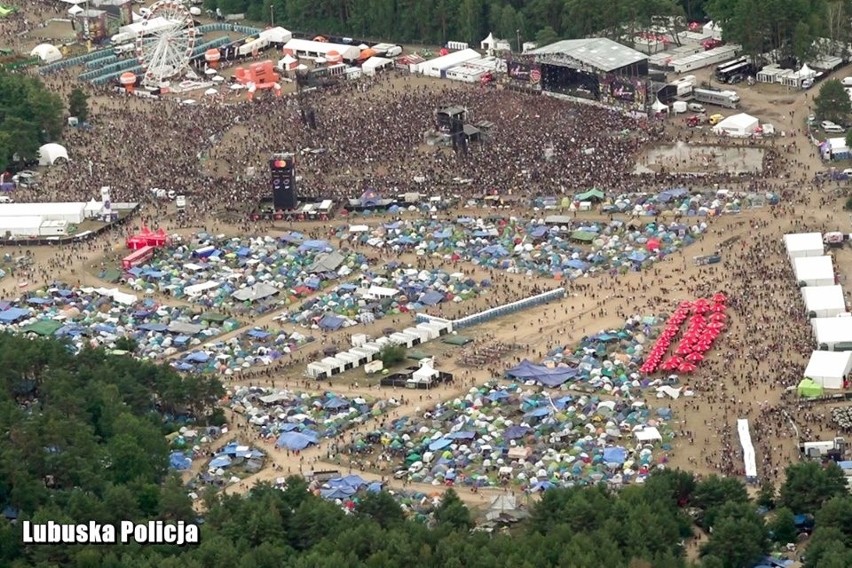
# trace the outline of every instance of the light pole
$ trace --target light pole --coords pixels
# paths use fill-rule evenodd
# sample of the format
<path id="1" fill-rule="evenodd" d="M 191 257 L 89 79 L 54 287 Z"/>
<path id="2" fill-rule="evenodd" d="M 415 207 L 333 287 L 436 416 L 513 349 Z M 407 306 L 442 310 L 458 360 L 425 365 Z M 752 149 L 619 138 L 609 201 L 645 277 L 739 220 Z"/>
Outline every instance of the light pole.
<path id="1" fill-rule="evenodd" d="M 516 29 L 517 40 L 517 44 L 518 54 L 522 53 L 521 40 L 520 33 L 520 29 Z"/>

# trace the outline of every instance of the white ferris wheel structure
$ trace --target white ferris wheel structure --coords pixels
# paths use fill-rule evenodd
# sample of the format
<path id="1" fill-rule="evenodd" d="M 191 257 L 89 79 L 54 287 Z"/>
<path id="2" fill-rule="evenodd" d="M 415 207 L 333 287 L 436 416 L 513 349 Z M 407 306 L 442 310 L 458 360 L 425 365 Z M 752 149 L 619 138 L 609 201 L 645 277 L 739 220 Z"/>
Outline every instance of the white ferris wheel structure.
<path id="1" fill-rule="evenodd" d="M 149 88 L 157 88 L 165 81 L 176 76 L 189 67 L 196 41 L 196 31 L 192 15 L 183 3 L 173 0 L 160 0 L 151 6 L 145 14 L 142 24 L 146 29 L 136 37 L 136 55 L 143 69 L 143 85 Z"/>

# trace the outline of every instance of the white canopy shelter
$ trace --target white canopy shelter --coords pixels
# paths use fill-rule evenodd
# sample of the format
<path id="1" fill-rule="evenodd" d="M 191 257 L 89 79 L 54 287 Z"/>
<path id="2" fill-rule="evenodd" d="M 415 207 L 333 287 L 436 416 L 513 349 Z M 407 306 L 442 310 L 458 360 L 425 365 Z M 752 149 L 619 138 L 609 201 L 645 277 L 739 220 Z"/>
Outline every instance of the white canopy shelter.
<path id="1" fill-rule="evenodd" d="M 33 57 L 37 57 L 44 63 L 51 63 L 62 59 L 62 54 L 56 46 L 45 43 L 36 46 L 29 54 Z"/>
<path id="2" fill-rule="evenodd" d="M 814 351 L 805 370 L 804 376 L 813 379 L 816 383 L 821 385 L 826 389 L 839 389 L 843 388 L 844 379 L 852 369 L 852 352 L 848 351 Z"/>
<path id="3" fill-rule="evenodd" d="M 845 343 L 852 344 L 852 317 L 832 317 L 828 318 L 815 318 L 811 320 L 814 336 L 818 346 L 826 348 L 831 351 L 835 350 L 838 344 Z"/>
<path id="4" fill-rule="evenodd" d="M 816 257 L 802 257 L 793 259 L 793 267 L 797 282 L 804 282 L 808 286 L 830 286 L 835 284 L 835 278 L 832 258 L 829 256 L 820 256 Z"/>
<path id="5" fill-rule="evenodd" d="M 838 285 L 830 286 L 808 286 L 801 289 L 802 294 L 806 309 L 808 313 L 814 312 L 817 317 L 833 317 L 846 312 L 846 306 L 842 286 Z"/>
<path id="6" fill-rule="evenodd" d="M 39 166 L 45 166 L 52 165 L 59 159 L 69 160 L 67 149 L 62 145 L 55 143 L 49 143 L 39 147 Z"/>
<path id="7" fill-rule="evenodd" d="M 370 76 L 375 75 L 378 70 L 392 65 L 393 61 L 391 59 L 375 56 L 369 59 L 362 64 L 362 69 L 363 73 Z"/>
<path id="8" fill-rule="evenodd" d="M 824 256 L 824 245 L 821 233 L 815 232 L 813 233 L 804 233 L 786 234 L 783 239 L 787 250 L 788 256 L 791 260 L 799 257 Z"/>
<path id="9" fill-rule="evenodd" d="M 71 16 L 75 16 L 84 12 L 84 9 L 80 8 L 79 5 L 74 5 L 66 11 Z"/>
<path id="10" fill-rule="evenodd" d="M 713 127 L 714 132 L 719 135 L 735 137 L 747 137 L 752 135 L 759 127 L 759 121 L 756 117 L 743 113 L 739 113 L 726 118 Z"/>

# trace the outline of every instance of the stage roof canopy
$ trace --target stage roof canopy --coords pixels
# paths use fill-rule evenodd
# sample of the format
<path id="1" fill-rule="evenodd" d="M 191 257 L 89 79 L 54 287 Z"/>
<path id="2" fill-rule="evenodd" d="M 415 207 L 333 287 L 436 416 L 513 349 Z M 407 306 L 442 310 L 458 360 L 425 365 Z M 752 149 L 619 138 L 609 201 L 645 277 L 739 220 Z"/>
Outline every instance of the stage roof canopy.
<path id="1" fill-rule="evenodd" d="M 537 56 L 558 55 L 566 56 L 583 64 L 591 66 L 603 72 L 610 72 L 648 59 L 647 55 L 606 38 L 589 38 L 585 39 L 563 40 L 528 52 L 528 54 Z"/>

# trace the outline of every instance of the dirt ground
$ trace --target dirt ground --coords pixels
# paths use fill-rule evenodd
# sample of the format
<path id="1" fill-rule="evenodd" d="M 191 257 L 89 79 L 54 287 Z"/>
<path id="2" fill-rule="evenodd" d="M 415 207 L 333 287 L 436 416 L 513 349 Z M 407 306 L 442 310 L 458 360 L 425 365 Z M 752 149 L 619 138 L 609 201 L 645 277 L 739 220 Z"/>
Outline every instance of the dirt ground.
<path id="1" fill-rule="evenodd" d="M 698 243 L 672 255 L 649 271 L 624 275 L 615 280 L 605 276 L 581 283 L 594 284 L 586 291 L 572 287 L 563 301 L 522 312 L 464 331 L 465 335 L 528 346 L 531 360 L 554 345 L 570 345 L 590 333 L 621 326 L 624 315 L 670 311 L 679 301 L 696 299 L 693 291 L 701 282 L 715 282 L 721 292 L 734 283 L 724 267 L 744 262 L 755 243 L 777 241 L 786 233 L 801 230 L 804 225 L 817 230 L 849 232 L 849 218 L 842 208 L 843 199 L 820 192 L 802 181 L 825 168 L 809 145 L 803 130 L 805 117 L 809 114 L 813 92 L 792 92 L 780 86 L 737 86 L 742 100 L 741 110 L 774 124 L 780 135 L 771 145 L 797 144 L 794 157 L 798 171 L 786 171 L 776 182 L 797 186 L 797 202 L 782 216 L 764 208 L 707 220 L 711 227 Z M 745 320 L 750 314 L 740 312 L 731 318 L 731 325 L 695 375 L 682 378 L 686 385 L 702 385 L 694 397 L 675 400 L 648 398 L 649 406 L 670 406 L 675 413 L 679 435 L 668 455 L 670 466 L 686 468 L 703 475 L 719 471 L 711 463 L 725 453 L 734 453 L 734 461 L 742 463 L 738 448 L 730 449 L 719 432 L 740 418 L 759 419 L 762 406 L 780 404 L 781 388 L 739 388 L 732 376 L 746 374 L 746 355 L 744 347 L 756 339 L 749 336 Z M 264 447 L 274 465 L 226 489 L 227 493 L 243 492 L 254 483 L 292 473 L 320 469 L 351 469 L 326 462 L 327 440 L 297 456 L 274 448 L 269 442 L 257 440 L 239 416 L 232 416 L 231 433 L 214 444 L 219 447 L 234 437 Z M 444 386 L 430 392 L 426 400 L 414 399 L 394 411 L 393 417 L 419 413 L 436 401 L 457 398 L 471 386 L 495 378 L 489 369 L 461 367 L 452 349 L 439 352 L 439 367 L 462 379 L 455 388 Z M 123 243 L 99 241 L 64 271 L 51 270 L 49 278 L 87 285 L 105 285 L 96 278 L 106 250 L 113 256 L 123 253 Z M 784 464 L 799 458 L 793 428 L 780 428 L 773 439 L 755 439 L 759 465 L 766 450 L 775 453 L 774 462 Z M 233 380 L 226 385 L 272 384 L 302 388 L 304 368 L 304 364 L 268 377 Z M 330 333 L 325 344 L 308 347 L 317 351 L 329 343 L 345 344 L 345 334 L 353 332 L 380 335 L 383 327 L 405 328 L 411 320 L 400 315 L 397 322 L 383 319 L 371 325 Z M 340 379 L 336 388 L 349 395 L 366 394 L 387 398 L 404 393 L 379 388 L 360 376 Z M 801 350 L 792 345 L 780 345 L 773 355 L 760 363 L 759 371 L 802 365 Z M 442 315 L 452 317 L 460 310 L 478 310 L 517 299 L 521 296 L 489 294 L 461 304 L 445 307 Z M 527 285 L 533 281 L 525 276 L 501 273 L 490 275 L 470 264 L 459 267 L 478 279 L 492 276 L 496 284 Z M 0 284 L 6 297 L 42 285 L 42 279 L 20 282 L 7 277 Z M 670 118 L 673 137 L 684 141 L 706 136 L 706 131 L 686 131 L 683 116 Z M 844 248 L 834 256 L 844 284 L 849 282 L 852 271 L 852 251 Z M 691 258 L 721 248 L 726 264 L 697 268 Z M 33 249 L 37 266 L 45 267 L 63 251 L 51 248 Z M 835 433 L 815 422 L 807 426 L 813 439 L 822 439 Z M 238 228 L 210 219 L 216 233 L 239 234 Z M 54 23 L 39 31 L 41 37 L 64 33 L 64 25 Z M 482 505 L 490 493 L 461 494 L 472 505 Z M 279 310 L 250 322 L 252 326 L 270 325 Z M 442 487 L 413 484 L 407 488 L 433 493 Z M 93 113 L 102 104 L 116 104 L 114 99 L 93 98 Z M 383 478 L 382 474 L 352 470 L 369 480 Z M 725 248 L 720 243 L 739 236 L 738 244 Z M 305 223 L 299 230 L 320 229 L 324 225 Z M 579 218 L 601 218 L 596 212 L 579 213 Z M 400 480 L 385 479 L 391 487 L 402 488 Z M 709 70 L 690 73 L 705 81 Z M 371 420 L 358 429 L 364 431 L 376 428 Z M 141 101 L 122 99 L 121 104 L 147 104 Z M 283 232 L 283 227 L 269 229 L 270 236 Z M 772 261 L 778 265 L 788 261 L 780 255 Z M 783 323 L 781 312 L 767 315 Z M 514 361 L 501 361 L 493 366 L 504 367 Z M 239 136 L 239 126 L 225 136 Z M 842 69 L 836 75 L 845 76 L 850 69 Z M 363 221 L 370 226 L 383 220 Z M 423 80 L 417 84 L 433 84 L 433 80 Z M 196 461 L 194 472 L 204 465 Z M 4 249 L 0 253 L 21 253 Z"/>

